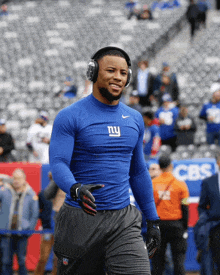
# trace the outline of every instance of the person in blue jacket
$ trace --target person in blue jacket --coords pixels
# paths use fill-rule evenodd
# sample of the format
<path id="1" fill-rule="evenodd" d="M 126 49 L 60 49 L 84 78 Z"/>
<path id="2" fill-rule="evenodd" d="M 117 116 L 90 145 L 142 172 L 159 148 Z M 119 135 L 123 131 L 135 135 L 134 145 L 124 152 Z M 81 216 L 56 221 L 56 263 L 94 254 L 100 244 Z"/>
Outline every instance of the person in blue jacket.
<path id="1" fill-rule="evenodd" d="M 111 274 L 132 275 L 137 274 L 150 275 L 150 267 L 147 248 L 141 235 L 141 227 L 142 217 L 140 212 L 130 202 L 129 188 L 131 188 L 135 198 L 147 221 L 148 229 L 148 238 L 153 241 L 154 247 L 158 247 L 160 240 L 160 231 L 158 225 L 158 217 L 153 196 L 152 182 L 144 160 L 143 147 L 144 124 L 142 116 L 139 112 L 127 106 L 119 101 L 125 87 L 129 85 L 131 77 L 131 61 L 127 53 L 122 49 L 110 46 L 102 48 L 92 56 L 87 69 L 87 78 L 93 82 L 93 90 L 92 94 L 61 110 L 55 118 L 50 146 L 50 165 L 53 178 L 56 183 L 66 194 L 66 199 L 56 218 L 54 250 L 58 258 L 58 274 L 88 274 L 92 275 Z"/>
<path id="2" fill-rule="evenodd" d="M 206 127 L 207 139 L 207 143 L 210 144 L 215 144 L 216 141 L 219 146 L 220 144 L 220 84 L 216 86 L 215 87 L 211 99 L 209 102 L 204 104 L 201 109 L 199 117 L 204 120 L 206 121 L 207 129 Z"/>
<path id="3" fill-rule="evenodd" d="M 205 28 L 206 28 L 207 14 L 207 12 L 209 8 L 209 6 L 206 0 L 199 0 L 198 2 L 197 0 L 197 5 L 199 10 L 199 14 L 198 19 L 200 26 L 201 26 Z"/>
<path id="4" fill-rule="evenodd" d="M 216 264 L 217 274 L 220 274 L 220 192 L 219 188 L 220 176 L 219 170 L 218 172 L 210 177 L 206 178 L 202 181 L 201 188 L 200 198 L 198 208 L 199 215 L 199 219 L 196 225 L 194 230 L 196 247 L 200 253 L 201 265 L 201 275 L 210 275 L 215 274 L 212 269 L 212 261 Z M 216 155 L 216 161 L 219 169 L 220 167 L 220 155 L 219 151 Z"/>
<path id="5" fill-rule="evenodd" d="M 77 85 L 74 84 L 74 81 L 72 77 L 68 76 L 68 78 L 67 76 L 64 82 L 64 88 L 60 90 L 60 91 L 55 94 L 55 97 L 61 97 L 63 96 L 67 98 L 72 98 L 76 97 L 78 88 Z"/>
<path id="6" fill-rule="evenodd" d="M 36 194 L 29 184 L 26 181 L 26 177 L 25 172 L 21 169 L 15 169 L 13 173 L 13 180 L 12 184 L 5 184 L 0 190 L 1 211 L 0 214 L 0 230 L 8 230 L 25 231 L 34 230 L 38 219 L 39 213 L 39 209 L 38 198 Z M 2 249 L 2 273 L 6 275 L 13 275 L 13 255 L 16 253 L 18 259 L 19 269 L 19 275 L 28 275 L 25 263 L 27 250 L 27 246 L 28 238 L 31 234 L 31 232 L 22 233 L 22 231 L 20 235 L 19 233 L 13 234 L 7 234 L 3 235 L 1 243 Z"/>
<path id="7" fill-rule="evenodd" d="M 155 113 L 155 117 L 159 119 L 160 127 L 160 133 L 161 141 L 162 145 L 167 145 L 171 146 L 173 152 L 175 150 L 177 146 L 176 142 L 177 136 L 175 130 L 175 123 L 179 113 L 179 109 L 174 105 L 173 105 L 171 96 L 168 94 L 164 94 L 162 98 L 163 104 Z"/>

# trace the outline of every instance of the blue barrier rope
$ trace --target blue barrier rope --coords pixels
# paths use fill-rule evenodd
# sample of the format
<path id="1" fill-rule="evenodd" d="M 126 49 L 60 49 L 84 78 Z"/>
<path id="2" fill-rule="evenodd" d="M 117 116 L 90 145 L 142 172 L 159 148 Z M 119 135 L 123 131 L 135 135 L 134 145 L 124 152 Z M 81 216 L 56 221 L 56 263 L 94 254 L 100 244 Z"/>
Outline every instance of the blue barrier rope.
<path id="1" fill-rule="evenodd" d="M 50 229 L 40 230 L 7 230 L 1 229 L 0 231 L 0 235 L 5 235 L 9 234 L 16 235 L 24 235 L 41 234 L 53 234 L 54 232 L 54 231 Z"/>

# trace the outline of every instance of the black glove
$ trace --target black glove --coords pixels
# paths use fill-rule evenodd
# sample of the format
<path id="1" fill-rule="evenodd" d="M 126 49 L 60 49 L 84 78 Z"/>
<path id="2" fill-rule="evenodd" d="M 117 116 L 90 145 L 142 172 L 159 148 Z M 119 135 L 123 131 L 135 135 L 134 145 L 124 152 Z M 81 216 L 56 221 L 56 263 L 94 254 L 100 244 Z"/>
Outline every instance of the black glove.
<path id="1" fill-rule="evenodd" d="M 146 243 L 148 251 L 149 258 L 152 258 L 154 255 L 157 249 L 159 248 L 161 240 L 161 237 L 159 225 L 159 220 L 155 221 L 147 221 L 147 234 Z"/>
<path id="2" fill-rule="evenodd" d="M 96 209 L 95 199 L 92 193 L 95 190 L 104 187 L 104 185 L 100 184 L 93 184 L 83 185 L 79 183 L 73 185 L 70 190 L 71 197 L 72 197 L 74 201 L 79 201 L 79 203 L 82 209 L 87 213 L 91 215 L 95 216 L 97 212 L 95 209 Z"/>

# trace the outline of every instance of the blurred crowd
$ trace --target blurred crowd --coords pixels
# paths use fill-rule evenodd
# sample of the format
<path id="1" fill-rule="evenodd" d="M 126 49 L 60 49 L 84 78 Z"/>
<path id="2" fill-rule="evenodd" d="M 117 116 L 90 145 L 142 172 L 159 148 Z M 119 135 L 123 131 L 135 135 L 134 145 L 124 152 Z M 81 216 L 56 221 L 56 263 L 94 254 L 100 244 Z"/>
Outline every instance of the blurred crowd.
<path id="1" fill-rule="evenodd" d="M 149 60 L 141 59 L 133 69 L 133 75 L 131 85 L 124 92 L 121 101 L 142 114 L 145 127 L 143 143 L 143 150 L 146 162 L 149 162 L 149 171 L 153 181 L 154 193 L 161 220 L 172 220 L 173 211 L 165 216 L 163 210 L 168 206 L 163 205 L 162 198 L 169 201 L 170 191 L 170 182 L 175 182 L 177 194 L 181 193 L 180 200 L 175 203 L 175 207 L 168 205 L 170 210 L 180 210 L 175 218 L 181 226 L 181 230 L 176 230 L 176 238 L 172 238 L 164 233 L 168 232 L 173 233 L 177 226 L 173 223 L 163 223 L 161 228 L 164 235 L 162 246 L 163 250 L 158 253 L 152 264 L 156 275 L 165 270 L 166 274 L 173 274 L 173 268 L 177 274 L 185 274 L 183 264 L 185 259 L 186 247 L 188 215 L 186 208 L 189 195 L 186 185 L 174 178 L 172 174 L 172 165 L 170 157 L 161 156 L 160 151 L 162 144 L 170 149 L 170 153 L 174 153 L 178 146 L 194 144 L 194 138 L 198 127 L 194 115 L 190 113 L 186 102 L 181 101 L 178 77 L 168 62 L 164 61 L 158 74 L 153 73 L 149 65 Z M 0 212 L 1 224 L 0 229 L 19 230 L 26 230 L 24 235 L 1 235 L 0 264 L 0 274 L 13 274 L 13 255 L 17 253 L 20 275 L 27 274 L 25 263 L 28 239 L 31 234 L 28 230 L 34 230 L 38 219 L 41 219 L 43 230 L 49 230 L 49 233 L 42 234 L 39 260 L 34 275 L 44 274 L 46 265 L 54 243 L 53 233 L 54 227 L 54 219 L 64 201 L 65 195 L 54 182 L 51 173 L 48 174 L 49 184 L 47 188 L 36 194 L 27 181 L 25 172 L 21 169 L 15 169 L 10 177 L 0 174 Z M 49 113 L 45 110 L 41 110 L 28 130 L 25 142 L 28 153 L 28 162 L 48 164 L 49 160 L 48 153 L 52 128 Z M 206 123 L 206 143 L 220 145 L 220 80 L 210 87 L 210 97 L 202 106 L 198 117 Z M 148 20 L 154 20 L 153 11 L 158 8 L 162 9 L 178 7 L 180 4 L 178 0 L 154 2 L 150 8 L 148 4 L 141 6 L 137 1 L 128 1 L 125 6 L 127 14 L 127 19 Z M 7 131 L 7 120 L 0 118 L 0 162 L 13 162 L 17 160 L 15 154 L 16 144 L 11 133 Z M 191 27 L 191 37 L 194 37 L 195 31 L 202 27 L 206 28 L 206 14 L 209 7 L 205 0 L 200 0 L 195 3 L 191 0 L 186 15 Z M 72 76 L 67 76 L 62 88 L 58 87 L 53 97 L 77 98 L 79 89 Z M 198 261 L 204 263 L 211 256 L 204 254 L 203 247 L 198 246 L 199 250 Z M 85 81 L 84 97 L 92 92 L 90 81 Z M 7 7 L 4 3 L 1 7 L 0 17 L 8 15 Z M 200 206 L 200 215 L 206 211 L 206 207 L 211 207 L 205 203 Z M 56 274 L 57 259 L 54 255 L 54 260 L 52 274 Z M 167 184 L 165 190 L 160 191 L 158 185 L 162 182 Z M 212 242 L 214 248 L 216 235 L 213 234 Z M 156 160 L 159 162 L 150 164 L 149 160 Z M 171 250 L 174 261 L 170 259 Z M 164 263 L 159 267 L 158 262 Z M 181 244 L 175 248 L 176 243 Z M 159 198 L 158 192 L 162 192 Z"/>
<path id="2" fill-rule="evenodd" d="M 161 200 L 169 201 L 170 191 L 170 182 L 175 182 L 175 191 L 182 200 L 174 202 L 177 209 L 182 209 L 177 216 L 172 212 L 164 216 L 164 221 L 171 220 L 174 214 L 178 227 L 180 219 L 181 232 L 177 231 L 176 236 L 173 240 L 164 233 L 169 231 L 174 232 L 176 226 L 174 222 L 167 223 L 163 221 L 161 225 L 162 234 L 165 234 L 163 246 L 163 250 L 159 251 L 152 262 L 152 268 L 156 274 L 161 274 L 165 269 L 168 275 L 170 270 L 176 270 L 176 274 L 184 274 L 184 264 L 188 224 L 188 201 L 189 194 L 186 184 L 180 183 L 172 174 L 172 165 L 170 155 L 165 157 L 159 153 L 162 144 L 170 148 L 170 154 L 176 151 L 177 146 L 194 144 L 194 138 L 197 127 L 195 120 L 195 116 L 189 113 L 187 104 L 180 100 L 180 91 L 178 81 L 178 76 L 167 61 L 162 62 L 160 71 L 156 74 L 149 66 L 149 60 L 140 59 L 133 70 L 131 85 L 124 90 L 121 101 L 142 114 L 145 127 L 143 143 L 143 151 L 146 163 L 150 163 L 149 170 L 153 183 L 155 198 L 162 222 L 163 220 L 164 209 L 168 206 Z M 0 199 L 4 222 L 0 228 L 4 230 L 33 230 L 39 218 L 45 231 L 49 229 L 50 233 L 42 234 L 39 260 L 34 274 L 44 274 L 46 264 L 53 247 L 54 241 L 53 233 L 54 227 L 54 219 L 64 201 L 65 195 L 54 182 L 51 173 L 48 174 L 50 183 L 46 189 L 36 194 L 27 182 L 25 172 L 20 169 L 15 169 L 11 177 L 7 178 L 3 175 L 0 179 Z M 41 110 L 28 130 L 25 142 L 29 154 L 28 161 L 36 163 L 49 164 L 48 153 L 52 128 L 47 110 Z M 207 144 L 213 144 L 220 145 L 220 81 L 216 81 L 210 88 L 210 97 L 202 106 L 198 117 L 206 122 L 206 136 Z M 19 265 L 19 275 L 27 274 L 25 263 L 28 239 L 31 234 L 27 232 L 21 236 L 17 234 L 9 236 L 2 235 L 1 240 L 2 252 L 2 274 L 12 274 L 12 261 L 14 253 L 17 254 Z M 12 135 L 7 130 L 7 121 L 1 117 L 0 122 L 0 162 L 11 162 L 16 161 L 13 152 L 16 148 Z M 64 82 L 63 88 L 58 88 L 53 96 L 57 97 L 77 98 L 78 88 L 72 77 L 68 76 Z M 83 97 L 92 92 L 90 81 L 85 81 Z M 54 255 L 54 261 L 52 274 L 56 274 L 57 259 Z M 168 183 L 165 190 L 160 190 L 160 182 Z M 198 260 L 207 261 L 206 256 L 199 256 Z M 174 246 L 178 241 L 180 245 L 181 252 Z M 151 164 L 150 160 L 157 160 L 159 164 L 155 163 Z M 163 263 L 159 270 L 158 261 Z M 22 217 L 27 221 L 22 225 Z M 18 215 L 19 211 L 25 216 Z M 171 254 L 174 256 L 171 261 Z M 174 209 L 170 205 L 169 209 Z M 163 194 L 158 197 L 159 193 Z"/>
<path id="3" fill-rule="evenodd" d="M 146 161 L 150 159 L 158 158 L 160 151 L 160 147 L 163 145 L 171 149 L 170 153 L 175 152 L 178 146 L 194 144 L 195 133 L 196 133 L 198 126 L 196 122 L 198 118 L 206 122 L 206 143 L 219 145 L 220 139 L 219 135 L 220 125 L 219 121 L 220 117 L 219 113 L 220 107 L 220 82 L 215 82 L 210 88 L 210 96 L 200 109 L 199 117 L 195 117 L 194 113 L 189 113 L 188 103 L 180 100 L 180 91 L 178 81 L 178 77 L 167 62 L 163 62 L 161 70 L 158 74 L 153 74 L 149 64 L 148 60 L 140 60 L 137 65 L 137 69 L 134 71 L 133 80 L 129 89 L 123 95 L 122 102 L 142 113 L 145 125 L 145 132 L 143 144 Z"/>

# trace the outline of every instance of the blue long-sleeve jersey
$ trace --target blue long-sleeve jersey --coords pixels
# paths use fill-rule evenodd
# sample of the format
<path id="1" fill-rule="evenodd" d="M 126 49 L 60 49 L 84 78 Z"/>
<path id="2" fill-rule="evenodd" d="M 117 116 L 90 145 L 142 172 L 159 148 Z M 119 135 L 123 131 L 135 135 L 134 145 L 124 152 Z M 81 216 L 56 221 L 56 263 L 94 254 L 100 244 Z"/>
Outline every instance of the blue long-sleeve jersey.
<path id="1" fill-rule="evenodd" d="M 203 105 L 201 110 L 200 113 L 199 117 L 206 120 L 207 122 L 207 133 L 214 132 L 218 132 L 220 129 L 220 104 L 219 102 L 217 103 L 208 102 Z M 212 122 L 208 121 L 208 117 L 213 117 L 213 121 Z"/>
<path id="2" fill-rule="evenodd" d="M 79 101 L 60 111 L 55 119 L 52 134 L 50 145 L 50 164 L 54 180 L 61 189 L 67 193 L 66 198 L 66 203 L 75 207 L 80 207 L 78 202 L 73 201 L 70 195 L 70 189 L 72 185 L 76 183 L 87 184 L 104 184 L 104 187 L 93 192 L 96 202 L 97 210 L 107 210 L 122 209 L 130 204 L 129 187 L 131 186 L 134 195 L 142 211 L 148 220 L 154 220 L 158 219 L 155 205 L 153 195 L 152 183 L 144 161 L 142 143 L 143 143 L 144 125 L 142 117 L 140 113 L 120 102 L 118 105 L 107 105 L 99 102 L 92 94 L 87 97 Z"/>
<path id="3" fill-rule="evenodd" d="M 159 119 L 162 118 L 164 119 L 165 123 L 160 125 L 160 135 L 162 140 L 166 140 L 172 138 L 176 136 L 175 129 L 174 130 L 175 123 L 179 113 L 179 109 L 177 107 L 173 107 L 173 108 L 167 110 L 162 106 L 156 111 L 155 116 L 155 117 Z"/>

